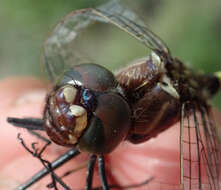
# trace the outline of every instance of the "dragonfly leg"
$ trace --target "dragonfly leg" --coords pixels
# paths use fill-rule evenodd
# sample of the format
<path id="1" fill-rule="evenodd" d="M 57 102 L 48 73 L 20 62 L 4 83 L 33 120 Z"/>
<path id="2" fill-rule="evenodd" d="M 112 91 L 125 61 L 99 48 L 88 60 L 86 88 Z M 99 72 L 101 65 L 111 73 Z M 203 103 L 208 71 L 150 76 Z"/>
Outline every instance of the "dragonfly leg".
<path id="1" fill-rule="evenodd" d="M 105 156 L 101 155 L 99 156 L 98 157 L 98 168 L 100 177 L 101 183 L 103 190 L 109 190 L 109 187 L 107 181 L 105 167 L 105 162 L 104 157 Z"/>
<path id="2" fill-rule="evenodd" d="M 28 130 L 28 132 L 35 136 L 39 139 L 46 143 L 42 149 L 41 150 L 39 154 L 39 157 L 42 154 L 47 147 L 48 146 L 51 144 L 51 141 L 44 137 L 42 135 L 35 131 L 36 130 L 44 130 L 43 127 L 43 123 L 42 119 L 30 118 L 22 118 L 24 119 L 18 118 L 14 118 L 10 117 L 7 120 L 10 124 L 15 125 L 13 126 L 24 128 Z M 19 136 L 20 142 L 24 142 L 23 141 L 20 137 L 20 133 Z M 24 148 L 25 146 L 27 151 L 27 146 L 26 146 L 23 144 Z"/>
<path id="3" fill-rule="evenodd" d="M 44 131 L 43 125 L 43 121 L 42 119 L 32 118 L 18 118 L 8 117 L 7 120 L 7 122 L 17 127 L 24 128 L 25 128 L 29 130 L 39 130 Z"/>
<path id="4" fill-rule="evenodd" d="M 39 152 L 35 146 L 36 143 L 32 143 L 32 149 L 34 150 L 29 149 L 20 136 L 20 134 L 19 133 L 18 138 L 20 142 L 27 151 L 33 155 L 33 156 L 38 158 L 44 166 L 44 168 L 38 172 L 23 184 L 16 188 L 18 189 L 15 190 L 24 190 L 26 189 L 37 182 L 42 178 L 48 174 L 51 174 L 53 187 L 56 189 L 56 182 L 57 182 L 66 190 L 70 190 L 70 188 L 53 172 L 54 170 L 70 160 L 71 159 L 77 156 L 80 152 L 75 148 L 72 149 L 68 151 L 51 163 L 49 161 L 42 159 L 41 155 L 43 151 L 47 147 L 47 143 Z"/>
<path id="5" fill-rule="evenodd" d="M 16 127 L 24 128 L 28 130 L 28 132 L 45 142 L 45 143 L 49 145 L 51 142 L 50 140 L 45 137 L 44 137 L 40 134 L 35 131 L 36 130 L 44 130 L 43 126 L 43 122 L 42 119 L 32 118 L 14 118 L 10 117 L 7 119 L 8 123 L 9 123 L 15 126 Z"/>
<path id="6" fill-rule="evenodd" d="M 28 132 L 32 135 L 36 137 L 44 142 L 49 145 L 50 143 L 51 145 L 51 141 L 47 138 L 43 136 L 37 132 L 33 130 L 28 130 Z"/>
<path id="7" fill-rule="evenodd" d="M 92 188 L 92 183 L 94 171 L 94 167 L 96 162 L 97 156 L 95 155 L 91 155 L 89 159 L 88 165 L 87 176 L 85 190 L 91 190 Z"/>
<path id="8" fill-rule="evenodd" d="M 27 147 L 27 146 L 21 137 L 19 133 L 18 136 L 18 138 L 23 147 L 30 153 L 35 157 L 39 159 L 44 167 L 48 170 L 51 176 L 52 180 L 53 188 L 54 186 L 55 190 L 58 190 L 56 183 L 57 182 L 58 182 L 67 190 L 71 189 L 67 187 L 68 186 L 63 183 L 65 182 L 62 182 L 60 178 L 56 176 L 56 175 L 53 171 L 51 165 L 52 164 L 48 161 L 43 159 L 41 155 L 42 155 L 42 154 L 49 144 L 47 142 L 39 152 L 38 150 L 35 145 L 36 145 L 36 143 L 32 143 L 32 150 Z"/>

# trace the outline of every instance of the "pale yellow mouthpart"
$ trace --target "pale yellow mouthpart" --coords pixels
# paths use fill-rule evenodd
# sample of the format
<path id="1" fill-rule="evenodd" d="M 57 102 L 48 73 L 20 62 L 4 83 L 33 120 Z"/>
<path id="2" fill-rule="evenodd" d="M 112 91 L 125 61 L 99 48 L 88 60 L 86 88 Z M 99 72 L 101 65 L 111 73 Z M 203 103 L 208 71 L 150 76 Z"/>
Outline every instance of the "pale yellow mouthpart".
<path id="1" fill-rule="evenodd" d="M 70 143 L 75 144 L 77 142 L 77 138 L 74 136 L 70 134 L 68 135 L 69 141 Z"/>
<path id="2" fill-rule="evenodd" d="M 63 92 L 65 100 L 67 103 L 71 103 L 75 100 L 77 93 L 77 89 L 76 88 L 71 86 L 66 86 L 68 87 L 64 87 Z"/>
<path id="3" fill-rule="evenodd" d="M 76 117 L 75 122 L 76 120 L 75 125 L 74 131 L 73 133 L 76 137 L 80 137 L 84 129 L 86 128 L 87 124 L 87 111 L 82 106 L 76 105 L 71 105 L 69 109 L 70 109 L 73 115 L 74 116 Z"/>
<path id="4" fill-rule="evenodd" d="M 69 109 L 70 109 L 70 110 L 74 116 L 78 117 L 86 113 L 86 111 L 82 106 L 76 105 L 71 105 Z"/>
<path id="5" fill-rule="evenodd" d="M 87 124 L 87 112 L 85 112 L 85 114 L 80 117 L 76 118 L 76 125 L 74 130 L 74 134 L 77 136 L 80 136 L 84 129 L 86 128 Z"/>

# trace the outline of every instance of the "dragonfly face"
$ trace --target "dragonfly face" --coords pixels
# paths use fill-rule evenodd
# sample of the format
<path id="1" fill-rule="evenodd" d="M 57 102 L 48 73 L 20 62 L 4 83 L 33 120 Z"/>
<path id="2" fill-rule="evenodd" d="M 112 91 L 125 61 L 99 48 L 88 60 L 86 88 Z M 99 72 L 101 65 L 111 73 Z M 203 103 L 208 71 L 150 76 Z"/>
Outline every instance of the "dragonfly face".
<path id="1" fill-rule="evenodd" d="M 87 188 L 91 190 L 94 163 L 98 155 L 99 170 L 103 189 L 109 189 L 106 178 L 104 166 L 104 155 L 114 150 L 122 141 L 127 140 L 135 144 L 144 142 L 166 130 L 180 120 L 180 182 L 174 185 L 178 188 L 187 189 L 196 189 L 200 190 L 204 188 L 212 190 L 219 189 L 220 155 L 219 144 L 208 101 L 220 89 L 221 81 L 219 75 L 208 76 L 196 73 L 187 67 L 178 59 L 173 57 L 166 45 L 140 21 L 134 13 L 121 6 L 118 1 L 112 1 L 97 9 L 87 9 L 76 11 L 65 17 L 56 27 L 44 43 L 43 62 L 49 77 L 54 86 L 53 90 L 48 95 L 43 117 L 38 124 L 34 124 L 34 120 L 21 120 L 10 118 L 9 122 L 20 127 L 22 122 L 24 127 L 28 122 L 38 126 L 42 130 L 46 131 L 51 140 L 60 145 L 74 147 L 75 153 L 67 152 L 62 159 L 67 160 L 65 156 L 70 155 L 75 156 L 81 151 L 92 153 L 88 168 Z M 132 64 L 114 73 L 99 65 L 90 63 L 87 58 L 78 56 L 72 48 L 75 44 L 75 39 L 96 22 L 105 23 L 121 30 L 137 40 L 152 51 L 151 55 Z M 45 168 L 54 180 L 60 183 L 53 173 L 53 169 L 57 167 L 56 162 Z M 22 185 L 26 188 L 32 184 L 33 179 Z M 44 176 L 44 170 L 35 176 Z M 194 123 L 190 124 L 190 117 L 193 118 Z M 193 170 L 198 173 L 193 176 Z"/>
<path id="2" fill-rule="evenodd" d="M 103 67 L 95 64 L 85 64 L 81 65 L 78 65 L 64 73 L 63 77 L 57 84 L 53 91 L 49 94 L 44 113 L 44 126 L 50 138 L 56 143 L 65 146 L 77 146 L 81 151 L 85 151 L 96 154 L 103 154 L 111 152 L 118 144 L 124 140 L 130 127 L 130 118 L 131 112 L 128 104 L 122 93 L 122 90 L 118 84 L 113 74 Z"/>

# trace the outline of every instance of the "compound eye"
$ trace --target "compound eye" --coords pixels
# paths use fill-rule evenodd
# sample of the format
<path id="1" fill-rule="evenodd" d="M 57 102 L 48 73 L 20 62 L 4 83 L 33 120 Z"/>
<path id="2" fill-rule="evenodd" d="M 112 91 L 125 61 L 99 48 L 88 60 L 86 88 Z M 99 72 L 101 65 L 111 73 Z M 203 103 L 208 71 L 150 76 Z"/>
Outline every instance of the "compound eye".
<path id="1" fill-rule="evenodd" d="M 98 154 L 104 154 L 109 153 L 114 150 L 117 145 L 125 139 L 128 134 L 130 127 L 130 123 L 131 113 L 130 108 L 128 104 L 125 99 L 118 94 L 111 92 L 100 94 L 97 98 L 97 105 L 94 111 L 87 128 L 79 140 L 78 144 L 78 148 L 82 151 Z"/>

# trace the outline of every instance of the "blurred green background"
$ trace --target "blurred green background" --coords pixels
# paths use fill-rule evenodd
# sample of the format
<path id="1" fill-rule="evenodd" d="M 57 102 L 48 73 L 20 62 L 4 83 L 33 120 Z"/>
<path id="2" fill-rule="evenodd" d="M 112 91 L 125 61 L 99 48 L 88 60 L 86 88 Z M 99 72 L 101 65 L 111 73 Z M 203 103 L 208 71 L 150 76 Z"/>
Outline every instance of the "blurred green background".
<path id="1" fill-rule="evenodd" d="M 152 31 L 160 36 L 167 44 L 170 48 L 174 56 L 178 57 L 186 63 L 199 70 L 209 73 L 221 70 L 221 57 L 220 53 L 221 47 L 221 1 L 217 0 L 204 0 L 198 1 L 188 0 L 184 1 L 170 0 L 166 1 L 160 0 L 122 0 L 128 7 L 132 7 L 145 22 Z M 33 75 L 37 76 L 41 75 L 40 64 L 40 59 L 42 43 L 58 21 L 64 16 L 73 10 L 90 7 L 95 7 L 107 1 L 104 0 L 49 0 L 41 1 L 27 0 L 0 0 L 0 79 L 12 75 Z M 146 49 L 142 46 L 134 48 L 132 44 L 126 44 L 123 50 L 114 44 L 120 40 L 117 37 L 112 39 L 108 37 L 108 51 L 117 50 L 118 54 L 114 57 L 116 65 L 116 60 L 119 60 L 117 64 L 145 56 Z M 216 105 L 221 108 L 221 94 L 213 99 Z M 105 40 L 104 36 L 98 34 L 99 40 Z"/>

